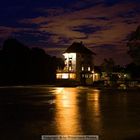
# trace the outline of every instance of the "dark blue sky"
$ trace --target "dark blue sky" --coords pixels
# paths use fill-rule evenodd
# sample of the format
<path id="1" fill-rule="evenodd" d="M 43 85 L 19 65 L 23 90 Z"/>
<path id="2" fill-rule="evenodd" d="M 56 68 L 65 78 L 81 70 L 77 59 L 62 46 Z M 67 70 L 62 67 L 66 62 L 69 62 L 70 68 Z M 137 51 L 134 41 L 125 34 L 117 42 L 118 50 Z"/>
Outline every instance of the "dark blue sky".
<path id="1" fill-rule="evenodd" d="M 74 41 L 83 41 L 85 45 L 96 53 L 95 63 L 100 64 L 104 58 L 113 57 L 118 64 L 125 64 L 131 61 L 130 59 L 126 52 L 127 52 L 128 48 L 126 46 L 126 39 L 129 34 L 136 29 L 137 26 L 140 25 L 140 0 L 77 0 L 5 0 L 1 1 L 0 8 L 0 44 L 2 44 L 5 39 L 9 37 L 14 37 L 18 39 L 28 46 L 33 47 L 40 47 L 44 49 L 48 54 L 54 55 L 61 56 L 62 52 Z"/>

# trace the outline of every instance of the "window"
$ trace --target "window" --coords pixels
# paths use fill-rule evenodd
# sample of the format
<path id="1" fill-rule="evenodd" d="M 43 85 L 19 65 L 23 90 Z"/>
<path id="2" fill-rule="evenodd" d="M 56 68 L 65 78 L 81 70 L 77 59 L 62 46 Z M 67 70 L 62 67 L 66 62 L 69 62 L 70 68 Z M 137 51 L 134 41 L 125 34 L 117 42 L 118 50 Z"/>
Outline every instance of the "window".
<path id="1" fill-rule="evenodd" d="M 71 65 L 69 68 L 69 71 L 73 70 L 72 69 Z"/>
<path id="2" fill-rule="evenodd" d="M 82 71 L 84 71 L 84 67 L 82 65 Z"/>
<path id="3" fill-rule="evenodd" d="M 86 77 L 84 76 L 86 75 L 82 74 L 82 78 Z"/>
<path id="4" fill-rule="evenodd" d="M 91 70 L 89 66 L 88 69 L 89 72 Z"/>
<path id="5" fill-rule="evenodd" d="M 62 79 L 68 79 L 68 73 L 62 73 Z"/>
<path id="6" fill-rule="evenodd" d="M 62 79 L 62 74 L 56 74 L 56 78 L 58 79 Z"/>
<path id="7" fill-rule="evenodd" d="M 85 73 L 85 78 L 89 78 L 87 73 L 86 75 Z"/>
<path id="8" fill-rule="evenodd" d="M 75 79 L 76 77 L 77 76 L 73 73 L 70 73 L 70 79 Z"/>

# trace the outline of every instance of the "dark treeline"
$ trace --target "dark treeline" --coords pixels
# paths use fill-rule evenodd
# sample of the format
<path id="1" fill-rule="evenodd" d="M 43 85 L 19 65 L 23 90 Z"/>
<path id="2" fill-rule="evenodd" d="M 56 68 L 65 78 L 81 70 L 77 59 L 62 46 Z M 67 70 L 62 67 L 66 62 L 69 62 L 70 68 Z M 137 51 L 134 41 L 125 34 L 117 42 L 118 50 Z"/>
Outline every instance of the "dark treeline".
<path id="1" fill-rule="evenodd" d="M 102 71 L 104 71 L 109 74 L 113 72 L 122 72 L 129 73 L 131 75 L 131 79 L 138 80 L 140 80 L 140 24 L 136 29 L 136 30 L 131 33 L 130 34 L 128 37 L 127 44 L 128 50 L 128 54 L 131 58 L 132 60 L 133 61 L 129 64 L 125 66 L 127 67 L 123 68 L 121 66 L 117 66 L 114 61 L 114 60 L 110 58 L 108 59 L 104 59 L 104 60 L 101 66 L 102 67 Z"/>
<path id="2" fill-rule="evenodd" d="M 51 83 L 55 82 L 57 65 L 58 66 L 60 67 L 62 66 L 63 68 L 63 61 L 59 58 L 53 57 L 47 54 L 46 54 L 44 50 L 39 48 L 29 48 L 17 40 L 15 39 L 7 39 L 4 43 L 2 49 L 1 51 L 0 49 L 0 83 L 1 85 L 5 85 L 32 84 L 40 84 Z"/>
<path id="3" fill-rule="evenodd" d="M 136 30 L 131 33 L 128 37 L 128 39 L 127 46 L 129 50 L 128 49 L 128 53 L 132 59 L 132 63 L 128 65 L 127 66 L 127 71 L 130 72 L 130 73 L 132 77 L 132 78 L 137 79 L 139 79 L 140 81 L 140 25 L 139 25 Z"/>

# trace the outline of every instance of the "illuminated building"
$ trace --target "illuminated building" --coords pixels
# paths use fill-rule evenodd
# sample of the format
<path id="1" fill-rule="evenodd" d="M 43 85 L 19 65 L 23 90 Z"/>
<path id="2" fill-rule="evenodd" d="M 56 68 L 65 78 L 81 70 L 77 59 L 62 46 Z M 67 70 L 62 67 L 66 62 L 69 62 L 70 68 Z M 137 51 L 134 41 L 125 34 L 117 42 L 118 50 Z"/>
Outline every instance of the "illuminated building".
<path id="1" fill-rule="evenodd" d="M 95 55 L 95 53 L 90 50 L 83 45 L 82 43 L 74 42 L 71 46 L 67 48 L 65 52 L 63 53 L 64 57 L 64 60 L 65 66 L 63 70 L 58 70 L 56 76 L 57 79 L 63 79 L 74 80 L 81 83 L 86 84 L 94 83 L 93 82 L 95 79 L 94 67 L 93 60 L 93 55 Z"/>

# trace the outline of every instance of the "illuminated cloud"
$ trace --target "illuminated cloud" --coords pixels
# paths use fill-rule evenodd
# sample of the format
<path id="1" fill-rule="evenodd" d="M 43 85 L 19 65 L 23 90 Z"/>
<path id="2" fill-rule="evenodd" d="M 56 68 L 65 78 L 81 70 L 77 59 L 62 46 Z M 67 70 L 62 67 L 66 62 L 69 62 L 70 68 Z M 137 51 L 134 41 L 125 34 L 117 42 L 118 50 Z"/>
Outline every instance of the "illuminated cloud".
<path id="1" fill-rule="evenodd" d="M 15 32 L 18 32 L 19 30 L 15 28 L 3 26 L 0 26 L 0 38 L 6 38 L 10 36 Z"/>
<path id="2" fill-rule="evenodd" d="M 39 24 L 45 22 L 46 22 L 46 17 L 40 17 L 42 16 L 30 19 L 24 19 L 20 21 L 21 23 L 30 24 Z"/>
<path id="3" fill-rule="evenodd" d="M 34 10 L 37 14 L 33 16 L 27 16 L 18 20 L 19 26 L 23 26 L 23 28 L 28 27 L 24 33 L 21 27 L 17 28 L 9 28 L 5 29 L 5 36 L 13 33 L 18 37 L 22 38 L 32 46 L 38 46 L 44 48 L 47 52 L 47 50 L 51 53 L 56 55 L 62 53 L 62 50 L 68 46 L 75 41 L 84 41 L 85 45 L 94 51 L 98 54 L 96 57 L 97 63 L 101 63 L 102 59 L 106 57 L 112 57 L 117 60 L 121 63 L 127 62 L 129 60 L 129 56 L 127 56 L 126 38 L 130 33 L 136 29 L 140 22 L 140 2 L 136 1 L 127 0 L 121 1 L 117 0 L 113 2 L 109 0 L 84 0 L 80 1 L 74 0 L 69 1 L 65 0 L 52 1 L 48 0 L 44 5 L 38 2 L 33 3 Z M 119 53 L 119 57 L 125 55 L 125 60 L 118 60 L 122 57 L 117 58 Z"/>

